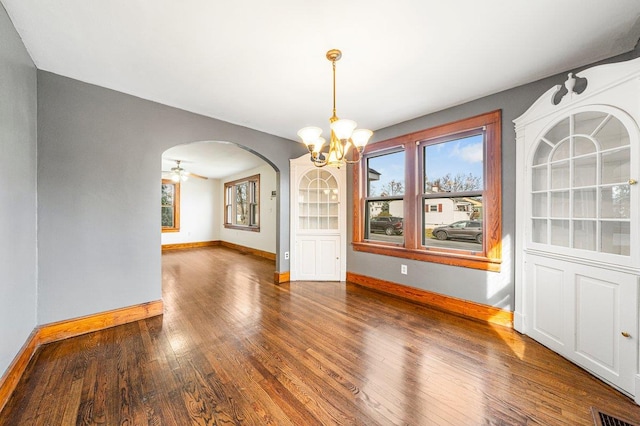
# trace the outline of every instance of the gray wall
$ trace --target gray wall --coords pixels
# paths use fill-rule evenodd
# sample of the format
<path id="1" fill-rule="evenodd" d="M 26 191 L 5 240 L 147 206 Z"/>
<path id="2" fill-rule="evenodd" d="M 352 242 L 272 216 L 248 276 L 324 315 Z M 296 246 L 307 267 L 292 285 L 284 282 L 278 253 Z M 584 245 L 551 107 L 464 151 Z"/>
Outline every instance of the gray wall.
<path id="1" fill-rule="evenodd" d="M 353 251 L 349 245 L 348 252 L 348 271 L 463 299 L 514 311 L 515 241 L 515 173 L 516 157 L 515 132 L 512 120 L 524 113 L 536 99 L 554 85 L 563 84 L 567 76 L 566 72 L 552 77 L 521 86 L 454 107 L 376 131 L 372 143 L 499 109 L 502 109 L 502 238 L 502 267 L 499 273 L 411 260 Z M 602 62 L 617 62 L 631 59 L 640 55 L 640 46 L 634 51 Z M 408 275 L 400 275 L 400 264 L 408 265 Z M 349 217 L 351 217 L 353 205 L 351 192 L 349 192 Z M 348 187 L 352 187 L 352 173 L 348 173 L 349 179 Z M 429 93 L 415 95 L 428 97 Z M 456 84 L 444 80 L 443 84 Z M 594 64 L 580 68 L 587 68 Z M 349 235 L 353 235 L 350 228 Z"/>
<path id="2" fill-rule="evenodd" d="M 277 271 L 289 271 L 289 263 L 282 254 L 289 249 L 289 158 L 299 157 L 305 148 L 299 143 L 141 99 L 46 72 L 38 71 L 38 244 L 39 254 L 38 323 L 42 324 L 160 299 L 161 295 L 161 243 L 159 197 L 159 185 L 162 151 L 179 144 L 207 140 L 231 141 L 248 148 L 272 164 L 279 173 L 277 225 L 279 241 Z"/>
<path id="3" fill-rule="evenodd" d="M 27 339 L 36 324 L 37 263 L 36 252 L 36 95 L 36 69 L 4 9 L 0 4 L 0 278 L 0 377 L 4 372 Z"/>

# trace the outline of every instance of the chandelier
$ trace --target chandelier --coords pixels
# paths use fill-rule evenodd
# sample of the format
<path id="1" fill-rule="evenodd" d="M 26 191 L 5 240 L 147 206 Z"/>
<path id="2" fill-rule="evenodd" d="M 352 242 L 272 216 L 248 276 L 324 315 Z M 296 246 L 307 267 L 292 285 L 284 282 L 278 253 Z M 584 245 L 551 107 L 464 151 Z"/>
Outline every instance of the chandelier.
<path id="1" fill-rule="evenodd" d="M 330 119 L 330 138 L 328 152 L 322 152 L 326 141 L 321 135 L 322 129 L 318 127 L 306 127 L 296 132 L 308 149 L 311 155 L 311 160 L 315 166 L 320 167 L 328 166 L 339 167 L 345 164 L 357 163 L 360 159 L 363 151 L 373 132 L 367 129 L 356 129 L 357 124 L 354 120 L 340 119 L 336 116 L 336 63 L 342 56 L 341 50 L 334 49 L 327 51 L 326 58 L 332 62 L 333 74 L 333 114 Z"/>

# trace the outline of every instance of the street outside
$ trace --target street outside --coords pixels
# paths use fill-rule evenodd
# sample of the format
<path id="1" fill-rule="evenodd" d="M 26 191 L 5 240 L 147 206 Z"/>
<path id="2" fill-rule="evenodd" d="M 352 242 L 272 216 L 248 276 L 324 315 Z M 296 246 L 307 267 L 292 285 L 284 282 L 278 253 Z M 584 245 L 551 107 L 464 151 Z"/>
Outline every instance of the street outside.
<path id="1" fill-rule="evenodd" d="M 454 240 L 438 240 L 434 238 L 427 238 L 426 247 L 442 248 L 473 251 L 482 251 L 482 245 L 474 241 Z M 389 236 L 384 234 L 371 233 L 369 239 L 371 240 L 401 244 L 403 243 L 404 239 L 403 235 L 393 235 Z"/>

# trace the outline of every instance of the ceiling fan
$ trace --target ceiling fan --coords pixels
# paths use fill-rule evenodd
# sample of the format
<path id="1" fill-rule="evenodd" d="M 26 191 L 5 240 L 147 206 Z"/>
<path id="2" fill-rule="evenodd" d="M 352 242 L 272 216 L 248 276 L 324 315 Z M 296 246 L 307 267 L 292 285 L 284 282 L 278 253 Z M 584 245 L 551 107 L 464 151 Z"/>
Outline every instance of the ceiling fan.
<path id="1" fill-rule="evenodd" d="M 168 178 L 177 183 L 181 181 L 186 181 L 190 177 L 202 179 L 208 179 L 208 177 L 189 172 L 185 170 L 185 169 L 181 167 L 181 160 L 172 160 L 176 162 L 176 166 L 171 168 L 170 171 L 162 171 L 166 178 Z"/>

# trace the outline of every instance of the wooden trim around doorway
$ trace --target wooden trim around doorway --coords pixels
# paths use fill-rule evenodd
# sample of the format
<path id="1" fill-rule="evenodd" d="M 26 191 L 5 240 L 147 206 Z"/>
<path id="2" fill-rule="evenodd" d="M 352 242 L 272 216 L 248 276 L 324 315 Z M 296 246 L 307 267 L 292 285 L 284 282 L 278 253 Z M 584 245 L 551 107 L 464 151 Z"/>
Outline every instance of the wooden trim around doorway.
<path id="1" fill-rule="evenodd" d="M 281 273 L 276 271 L 274 275 L 274 283 L 278 284 L 291 281 L 290 280 L 290 271 L 281 272 Z"/>

